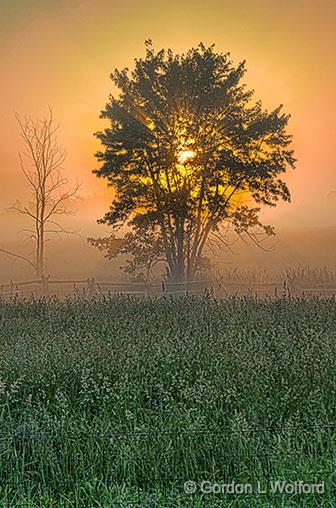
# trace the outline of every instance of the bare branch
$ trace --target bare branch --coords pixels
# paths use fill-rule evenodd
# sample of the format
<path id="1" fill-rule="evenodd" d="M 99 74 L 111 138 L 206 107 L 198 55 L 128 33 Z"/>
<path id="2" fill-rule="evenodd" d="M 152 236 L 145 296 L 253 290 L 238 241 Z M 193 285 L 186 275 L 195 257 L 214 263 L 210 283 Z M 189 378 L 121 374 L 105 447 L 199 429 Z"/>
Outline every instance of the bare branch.
<path id="1" fill-rule="evenodd" d="M 35 263 L 28 258 L 26 257 L 10 251 L 5 250 L 7 249 L 0 248 L 0 252 L 2 252 L 8 255 L 25 261 L 26 262 L 35 269 L 36 269 L 36 267 Z"/>

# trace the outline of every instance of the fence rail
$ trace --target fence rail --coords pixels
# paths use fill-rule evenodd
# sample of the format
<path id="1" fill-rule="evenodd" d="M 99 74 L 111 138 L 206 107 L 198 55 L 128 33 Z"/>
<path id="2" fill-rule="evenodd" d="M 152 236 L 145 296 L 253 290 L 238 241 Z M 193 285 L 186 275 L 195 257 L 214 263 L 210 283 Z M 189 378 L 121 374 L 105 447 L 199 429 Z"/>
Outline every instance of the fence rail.
<path id="1" fill-rule="evenodd" d="M 163 281 L 159 283 L 102 281 L 91 277 L 84 279 L 54 279 L 44 277 L 40 279 L 23 281 L 12 281 L 0 283 L 0 297 L 6 298 L 16 296 L 24 297 L 48 295 L 68 296 L 77 294 L 85 296 L 119 294 L 146 296 L 164 294 L 200 294 L 205 293 L 219 297 L 237 294 L 242 295 L 250 294 L 260 296 L 298 296 L 307 295 L 336 296 L 336 285 L 328 284 L 324 285 L 308 283 L 301 283 L 285 280 L 281 282 L 277 281 L 263 283 L 246 281 L 204 280 L 175 283 Z"/>

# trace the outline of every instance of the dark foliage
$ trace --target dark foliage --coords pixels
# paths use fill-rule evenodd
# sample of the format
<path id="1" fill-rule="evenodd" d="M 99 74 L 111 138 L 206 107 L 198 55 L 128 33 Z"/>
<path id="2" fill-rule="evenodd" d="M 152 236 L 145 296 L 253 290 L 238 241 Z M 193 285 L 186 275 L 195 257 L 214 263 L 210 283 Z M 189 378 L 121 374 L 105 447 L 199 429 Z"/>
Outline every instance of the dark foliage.
<path id="1" fill-rule="evenodd" d="M 149 270 L 155 262 L 165 262 L 170 278 L 174 280 L 192 279 L 201 267 L 206 247 L 212 242 L 218 246 L 227 244 L 221 230 L 223 224 L 229 223 L 234 231 L 242 236 L 248 236 L 259 244 L 263 236 L 273 234 L 273 229 L 260 223 L 258 216 L 261 205 L 274 206 L 280 200 L 290 201 L 290 192 L 280 176 L 295 162 L 290 145 L 292 138 L 286 131 L 289 116 L 283 113 L 281 106 L 270 112 L 263 109 L 261 103 L 252 100 L 253 93 L 242 82 L 245 71 L 244 61 L 235 67 L 227 54 L 216 53 L 213 46 L 207 48 L 202 44 L 181 55 L 174 55 L 171 50 L 155 52 L 150 41 L 146 41 L 146 58 L 135 60 L 135 70 L 115 71 L 110 77 L 121 92 L 118 98 L 111 97 L 101 116 L 110 122 L 110 127 L 97 134 L 104 148 L 96 155 L 101 165 L 95 172 L 98 177 L 105 178 L 116 191 L 116 197 L 109 210 L 100 221 L 117 229 L 127 224 L 131 230 L 120 243 L 113 233 L 110 238 L 88 240 L 94 245 L 107 250 L 108 257 L 122 253 L 133 255 L 129 271 Z"/>

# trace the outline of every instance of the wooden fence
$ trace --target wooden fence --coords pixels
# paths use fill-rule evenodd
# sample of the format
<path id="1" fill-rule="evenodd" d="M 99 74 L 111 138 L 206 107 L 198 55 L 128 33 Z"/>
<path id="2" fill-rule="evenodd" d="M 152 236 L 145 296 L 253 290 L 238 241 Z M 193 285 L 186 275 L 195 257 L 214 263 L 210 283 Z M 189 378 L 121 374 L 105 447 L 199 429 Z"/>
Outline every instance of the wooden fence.
<path id="1" fill-rule="evenodd" d="M 56 295 L 62 297 L 74 295 L 82 296 L 107 295 L 118 295 L 153 296 L 161 294 L 206 294 L 221 297 L 232 295 L 250 295 L 279 297 L 284 296 L 302 296 L 307 295 L 336 296 L 336 284 L 318 285 L 295 283 L 286 280 L 282 282 L 277 281 L 262 283 L 243 281 L 208 280 L 177 283 L 162 282 L 158 283 L 136 283 L 101 281 L 91 278 L 77 280 L 44 278 L 35 280 L 21 281 L 12 281 L 0 284 L 0 297 L 7 298 L 16 296 L 23 297 L 50 295 Z"/>

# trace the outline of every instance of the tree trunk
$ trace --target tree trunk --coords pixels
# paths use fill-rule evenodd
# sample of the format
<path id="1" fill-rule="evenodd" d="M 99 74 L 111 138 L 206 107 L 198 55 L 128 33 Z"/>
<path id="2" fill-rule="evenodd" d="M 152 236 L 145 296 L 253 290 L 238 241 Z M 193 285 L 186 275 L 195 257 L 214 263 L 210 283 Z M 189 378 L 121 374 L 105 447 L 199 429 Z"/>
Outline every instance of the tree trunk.
<path id="1" fill-rule="evenodd" d="M 184 218 L 180 218 L 177 224 L 177 249 L 176 272 L 176 282 L 184 282 L 185 275 L 184 256 Z"/>
<path id="2" fill-rule="evenodd" d="M 44 225 L 42 222 L 41 227 L 41 238 L 40 253 L 39 266 L 40 272 L 40 276 L 43 277 L 44 275 L 44 245 L 45 241 L 44 236 Z"/>

